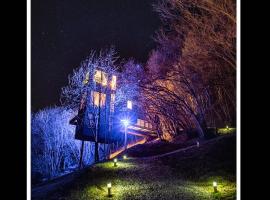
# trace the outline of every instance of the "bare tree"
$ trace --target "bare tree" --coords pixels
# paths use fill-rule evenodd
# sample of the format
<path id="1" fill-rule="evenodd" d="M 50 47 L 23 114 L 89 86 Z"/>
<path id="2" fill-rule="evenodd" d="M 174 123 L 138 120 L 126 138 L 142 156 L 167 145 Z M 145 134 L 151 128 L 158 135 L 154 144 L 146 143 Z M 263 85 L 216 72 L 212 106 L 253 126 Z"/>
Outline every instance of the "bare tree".
<path id="1" fill-rule="evenodd" d="M 79 162 L 81 141 L 74 140 L 74 135 L 75 127 L 69 124 L 70 118 L 76 114 L 72 109 L 68 109 L 64 107 L 54 107 L 52 108 L 46 108 L 32 114 L 31 121 L 31 152 L 32 172 L 33 182 L 38 182 L 42 180 L 34 180 L 36 179 L 47 178 L 48 179 L 57 177 L 76 169 Z M 86 142 L 84 148 L 83 162 L 86 166 L 94 163 L 94 152 L 95 142 Z M 100 147 L 101 157 L 104 159 L 107 155 L 107 153 L 101 145 Z M 39 173 L 39 178 L 37 176 Z"/>
<path id="2" fill-rule="evenodd" d="M 32 115 L 32 124 L 31 129 L 32 135 L 32 165 L 33 171 L 38 171 L 46 177 L 50 177 L 49 178 L 57 176 L 66 169 L 75 165 L 78 158 L 79 149 L 78 142 L 73 140 L 73 134 L 74 128 L 68 124 L 68 120 L 73 114 L 73 110 L 67 110 L 63 108 L 47 108 L 40 111 Z"/>
<path id="3" fill-rule="evenodd" d="M 153 118 L 155 115 L 159 116 L 162 130 L 170 135 L 176 134 L 178 128 L 185 129 L 195 127 L 202 138 L 208 126 L 215 125 L 217 121 L 224 123 L 234 122 L 235 114 L 235 87 L 236 83 L 235 79 L 236 69 L 236 50 L 235 46 L 236 38 L 236 28 L 235 1 L 231 0 L 226 1 L 206 0 L 160 0 L 153 6 L 160 15 L 163 25 L 157 33 L 155 39 L 159 46 L 150 55 L 147 65 L 147 74 L 148 80 L 142 86 L 144 104 L 148 114 Z"/>

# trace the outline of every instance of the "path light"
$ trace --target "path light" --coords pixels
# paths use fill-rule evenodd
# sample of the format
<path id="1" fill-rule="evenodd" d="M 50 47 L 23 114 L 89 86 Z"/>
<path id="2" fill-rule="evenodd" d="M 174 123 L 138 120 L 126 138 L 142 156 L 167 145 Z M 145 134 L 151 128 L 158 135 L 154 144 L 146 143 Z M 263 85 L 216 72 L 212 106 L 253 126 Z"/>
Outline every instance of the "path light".
<path id="1" fill-rule="evenodd" d="M 126 160 L 127 158 L 126 154 L 125 156 L 124 154 L 123 159 Z"/>
<path id="2" fill-rule="evenodd" d="M 227 124 L 226 129 L 229 130 L 229 126 Z"/>
<path id="3" fill-rule="evenodd" d="M 114 167 L 117 167 L 117 158 L 115 158 L 114 161 Z"/>
<path id="4" fill-rule="evenodd" d="M 128 126 L 129 124 L 129 120 L 128 119 L 124 119 L 120 121 L 122 122 L 124 126 Z"/>
<path id="5" fill-rule="evenodd" d="M 214 192 L 217 192 L 217 182 L 214 181 L 213 184 Z"/>
<path id="6" fill-rule="evenodd" d="M 111 183 L 108 183 L 107 185 L 108 191 L 108 195 L 109 197 L 112 196 L 111 191 L 111 187 L 112 187 Z"/>
<path id="7" fill-rule="evenodd" d="M 198 140 L 197 142 L 197 146 L 199 149 L 200 144 Z"/>

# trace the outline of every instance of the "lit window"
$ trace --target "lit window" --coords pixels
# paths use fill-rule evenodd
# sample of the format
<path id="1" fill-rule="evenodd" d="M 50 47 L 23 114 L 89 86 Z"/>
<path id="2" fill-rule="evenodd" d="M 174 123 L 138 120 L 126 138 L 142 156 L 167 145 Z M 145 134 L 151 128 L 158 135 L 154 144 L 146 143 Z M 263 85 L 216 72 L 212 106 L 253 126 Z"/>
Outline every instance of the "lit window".
<path id="1" fill-rule="evenodd" d="M 114 75 L 113 74 L 111 84 L 111 88 L 112 90 L 116 90 L 116 76 Z"/>
<path id="2" fill-rule="evenodd" d="M 145 128 L 148 128 L 148 122 L 145 122 Z"/>
<path id="3" fill-rule="evenodd" d="M 132 101 L 128 100 L 127 103 L 127 107 L 128 109 L 132 109 Z"/>
<path id="4" fill-rule="evenodd" d="M 108 77 L 106 73 L 102 72 L 102 85 L 105 86 L 107 85 L 107 81 Z"/>
<path id="5" fill-rule="evenodd" d="M 96 82 L 101 83 L 101 71 L 99 70 L 95 70 L 94 79 Z"/>
<path id="6" fill-rule="evenodd" d="M 107 75 L 106 73 L 99 70 L 95 70 L 94 79 L 95 82 L 100 83 L 104 86 L 108 85 L 107 84 Z"/>
<path id="7" fill-rule="evenodd" d="M 99 106 L 100 105 L 101 107 L 105 106 L 106 98 L 106 94 L 100 93 L 95 91 L 93 92 L 92 93 L 92 101 L 95 106 Z M 99 99 L 100 96 L 100 101 Z"/>
<path id="8" fill-rule="evenodd" d="M 140 122 L 140 126 L 143 127 L 144 127 L 144 120 L 141 120 Z"/>
<path id="9" fill-rule="evenodd" d="M 115 94 L 111 94 L 111 98 L 110 109 L 111 112 L 114 112 L 115 96 Z"/>
<path id="10" fill-rule="evenodd" d="M 137 125 L 143 127 L 144 127 L 144 120 L 138 119 L 137 120 Z"/>

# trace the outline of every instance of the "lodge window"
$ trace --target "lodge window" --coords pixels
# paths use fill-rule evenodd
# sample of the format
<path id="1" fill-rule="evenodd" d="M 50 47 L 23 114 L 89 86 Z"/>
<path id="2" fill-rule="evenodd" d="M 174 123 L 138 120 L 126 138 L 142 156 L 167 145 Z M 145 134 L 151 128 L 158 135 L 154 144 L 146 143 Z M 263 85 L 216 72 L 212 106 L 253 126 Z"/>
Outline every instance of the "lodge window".
<path id="1" fill-rule="evenodd" d="M 148 128 L 148 122 L 145 122 L 145 128 Z"/>
<path id="2" fill-rule="evenodd" d="M 143 127 L 144 127 L 144 120 L 140 120 L 140 126 Z"/>
<path id="3" fill-rule="evenodd" d="M 138 119 L 137 120 L 137 125 L 143 127 L 144 127 L 144 120 Z"/>
<path id="4" fill-rule="evenodd" d="M 132 109 L 132 101 L 128 100 L 127 103 L 127 107 L 128 109 Z"/>
<path id="5" fill-rule="evenodd" d="M 138 119 L 137 118 L 137 122 L 136 125 L 142 127 L 149 129 L 152 129 L 152 124 L 144 120 Z"/>
<path id="6" fill-rule="evenodd" d="M 94 105 L 95 106 L 99 107 L 99 104 L 101 107 L 105 106 L 106 98 L 106 94 L 97 92 L 96 91 L 92 91 L 92 101 Z"/>
<path id="7" fill-rule="evenodd" d="M 107 84 L 107 81 L 108 77 L 106 73 L 99 70 L 95 70 L 94 77 L 94 81 L 103 85 L 104 86 L 108 85 Z"/>

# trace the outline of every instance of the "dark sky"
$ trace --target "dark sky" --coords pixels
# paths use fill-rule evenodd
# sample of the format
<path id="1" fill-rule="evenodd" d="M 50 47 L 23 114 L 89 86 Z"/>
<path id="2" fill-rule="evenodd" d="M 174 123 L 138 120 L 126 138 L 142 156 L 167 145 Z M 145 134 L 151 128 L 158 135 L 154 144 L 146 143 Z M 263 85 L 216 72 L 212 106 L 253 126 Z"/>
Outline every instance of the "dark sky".
<path id="1" fill-rule="evenodd" d="M 153 0 L 90 0 L 32 0 L 32 6 L 31 17 L 32 22 L 31 26 L 32 30 L 31 36 L 32 38 L 31 43 L 32 47 L 31 51 L 32 61 L 31 65 L 32 77 L 32 88 L 31 92 L 32 98 L 32 110 L 34 111 L 52 105 L 59 104 L 60 87 L 67 85 L 67 77 L 70 72 L 80 64 L 80 62 L 88 56 L 91 49 L 97 50 L 114 45 L 121 58 L 126 58 L 133 57 L 139 62 L 144 63 L 147 59 L 150 50 L 156 46 L 151 38 L 160 25 L 159 19 L 152 7 Z"/>

